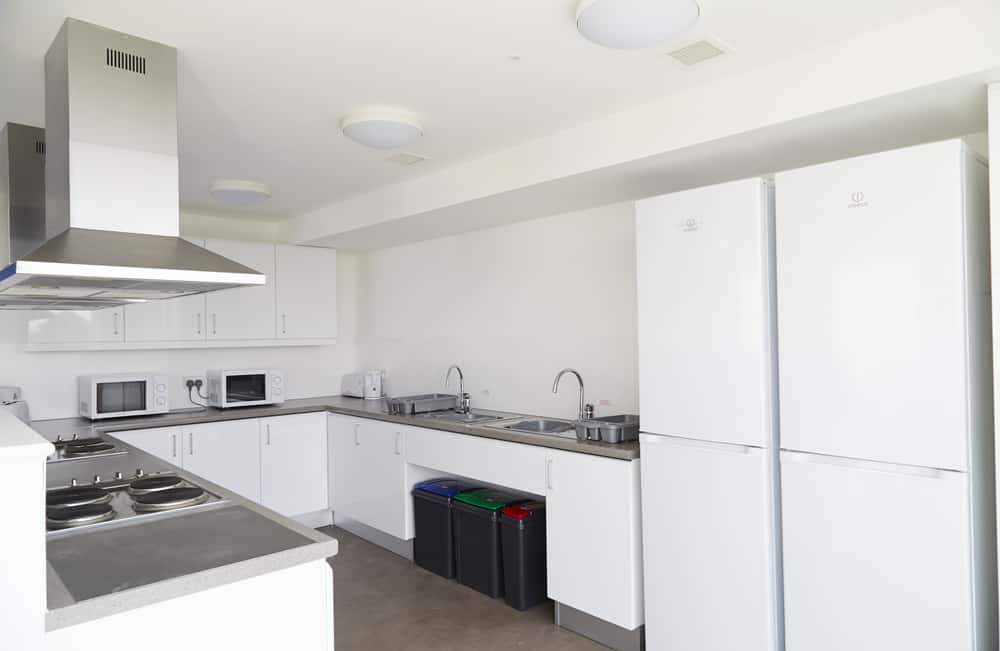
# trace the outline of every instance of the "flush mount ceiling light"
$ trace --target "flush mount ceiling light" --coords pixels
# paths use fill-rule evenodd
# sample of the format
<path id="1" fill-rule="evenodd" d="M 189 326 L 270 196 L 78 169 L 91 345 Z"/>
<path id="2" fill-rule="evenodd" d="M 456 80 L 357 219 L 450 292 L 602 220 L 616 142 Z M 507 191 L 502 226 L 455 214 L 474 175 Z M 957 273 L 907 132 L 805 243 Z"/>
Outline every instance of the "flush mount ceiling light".
<path id="1" fill-rule="evenodd" d="M 396 149 L 413 141 L 423 134 L 422 126 L 416 116 L 407 111 L 398 109 L 373 108 L 357 111 L 345 116 L 341 122 L 341 128 L 345 136 L 361 144 L 378 149 Z"/>
<path id="2" fill-rule="evenodd" d="M 616 49 L 640 49 L 654 46 L 662 43 L 690 28 L 698 18 L 700 10 L 696 0 L 582 0 L 578 5 L 576 17 L 577 27 L 581 34 L 597 44 Z"/>
<path id="3" fill-rule="evenodd" d="M 220 202 L 233 207 L 247 207 L 261 202 L 271 197 L 269 186 L 261 183 L 244 180 L 221 180 L 213 182 L 210 191 L 213 198 Z"/>

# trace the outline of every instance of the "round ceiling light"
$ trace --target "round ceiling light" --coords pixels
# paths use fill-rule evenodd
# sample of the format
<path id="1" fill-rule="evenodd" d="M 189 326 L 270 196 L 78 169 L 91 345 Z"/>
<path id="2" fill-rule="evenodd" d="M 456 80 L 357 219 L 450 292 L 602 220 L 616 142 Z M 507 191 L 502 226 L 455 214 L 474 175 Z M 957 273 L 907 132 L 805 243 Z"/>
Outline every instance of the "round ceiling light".
<path id="1" fill-rule="evenodd" d="M 591 41 L 606 47 L 618 49 L 641 49 L 661 44 L 691 27 L 699 17 L 700 10 L 696 0 L 582 0 L 578 5 L 576 17 L 578 31 Z"/>
<path id="2" fill-rule="evenodd" d="M 210 192 L 213 198 L 220 202 L 233 207 L 247 207 L 261 202 L 272 197 L 268 185 L 256 182 L 244 180 L 220 180 L 214 182 L 210 188 Z"/>
<path id="3" fill-rule="evenodd" d="M 423 134 L 423 129 L 418 119 L 410 112 L 398 109 L 373 108 L 357 111 L 344 117 L 341 122 L 341 128 L 345 136 L 359 143 L 374 148 L 387 150 L 401 147 L 415 140 Z"/>

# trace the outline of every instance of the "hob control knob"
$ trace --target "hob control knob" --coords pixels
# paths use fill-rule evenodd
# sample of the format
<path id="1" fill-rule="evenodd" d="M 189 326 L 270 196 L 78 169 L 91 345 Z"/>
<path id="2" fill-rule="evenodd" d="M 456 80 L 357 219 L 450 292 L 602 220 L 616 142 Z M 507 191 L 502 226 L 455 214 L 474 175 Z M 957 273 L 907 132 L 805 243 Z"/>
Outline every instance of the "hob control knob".
<path id="1" fill-rule="evenodd" d="M 72 436 L 72 440 L 78 440 L 79 436 L 79 434 L 75 433 Z"/>
<path id="2" fill-rule="evenodd" d="M 78 481 L 76 478 L 72 478 L 70 482 L 70 486 L 72 487 L 76 487 L 78 485 Z"/>
<path id="3" fill-rule="evenodd" d="M 95 475 L 94 478 L 93 483 L 95 484 L 99 484 L 101 481 L 101 477 L 98 473 L 98 475 Z"/>
<path id="4" fill-rule="evenodd" d="M 136 477 L 142 477 L 144 474 L 144 472 L 142 468 L 137 468 L 135 474 Z"/>
<path id="5" fill-rule="evenodd" d="M 122 480 L 123 478 L 123 474 L 120 472 L 115 472 L 115 479 L 118 480 Z"/>

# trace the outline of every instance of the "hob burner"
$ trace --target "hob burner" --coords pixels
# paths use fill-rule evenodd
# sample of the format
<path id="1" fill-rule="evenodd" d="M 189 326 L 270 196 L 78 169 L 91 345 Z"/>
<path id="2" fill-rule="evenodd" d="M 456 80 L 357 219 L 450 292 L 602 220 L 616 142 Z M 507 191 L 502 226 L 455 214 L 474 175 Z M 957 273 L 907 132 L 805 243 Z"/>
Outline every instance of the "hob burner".
<path id="1" fill-rule="evenodd" d="M 127 489 L 130 494 L 134 496 L 147 494 L 170 489 L 179 486 L 182 482 L 182 478 L 175 476 L 155 476 L 135 480 L 130 483 Z"/>
<path id="2" fill-rule="evenodd" d="M 94 504 L 106 504 L 111 501 L 112 495 L 109 491 L 95 487 L 72 487 L 50 490 L 46 494 L 46 503 L 47 509 L 64 509 Z"/>
<path id="3" fill-rule="evenodd" d="M 133 509 L 138 513 L 170 510 L 200 504 L 206 501 L 209 496 L 203 489 L 195 487 L 176 487 L 137 495 L 133 495 Z"/>
<path id="4" fill-rule="evenodd" d="M 115 511 L 109 503 L 92 503 L 78 506 L 48 509 L 46 517 L 47 529 L 52 530 L 72 528 L 110 520 L 115 517 Z"/>

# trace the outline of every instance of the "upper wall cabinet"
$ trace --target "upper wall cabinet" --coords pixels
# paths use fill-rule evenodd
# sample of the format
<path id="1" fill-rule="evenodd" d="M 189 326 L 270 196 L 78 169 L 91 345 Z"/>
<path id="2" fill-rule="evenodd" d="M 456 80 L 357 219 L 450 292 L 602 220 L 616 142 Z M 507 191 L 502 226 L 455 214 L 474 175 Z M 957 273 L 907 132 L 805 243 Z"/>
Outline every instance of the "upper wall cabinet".
<path id="1" fill-rule="evenodd" d="M 275 284 L 274 280 L 275 260 L 275 245 L 266 243 L 206 240 L 206 248 L 266 275 L 267 283 L 262 285 L 217 291 L 206 294 L 207 334 L 208 339 L 226 340 L 275 339 Z"/>
<path id="2" fill-rule="evenodd" d="M 337 333 L 336 250 L 265 243 L 216 240 L 191 241 L 263 273 L 268 278 L 265 285 L 232 289 L 185 297 L 161 300 L 96 311 L 48 311 L 27 313 L 28 350 L 42 351 L 316 345 L 333 342 Z"/>
<path id="3" fill-rule="evenodd" d="M 275 248 L 274 278 L 276 286 L 276 320 L 275 327 L 278 339 L 315 339 L 334 338 L 337 334 L 337 314 L 336 295 L 327 293 L 324 288 L 337 287 L 337 264 L 336 251 L 332 249 L 286 245 L 278 244 Z"/>

